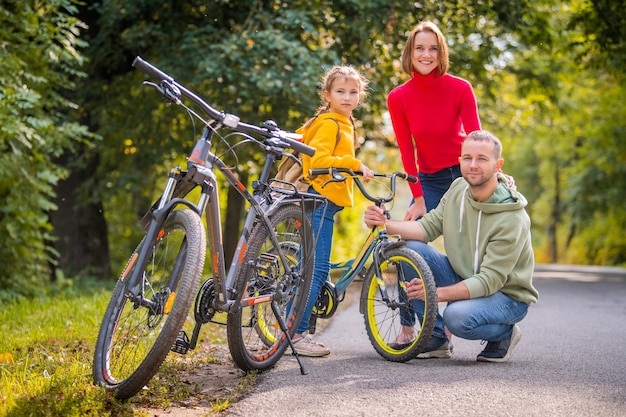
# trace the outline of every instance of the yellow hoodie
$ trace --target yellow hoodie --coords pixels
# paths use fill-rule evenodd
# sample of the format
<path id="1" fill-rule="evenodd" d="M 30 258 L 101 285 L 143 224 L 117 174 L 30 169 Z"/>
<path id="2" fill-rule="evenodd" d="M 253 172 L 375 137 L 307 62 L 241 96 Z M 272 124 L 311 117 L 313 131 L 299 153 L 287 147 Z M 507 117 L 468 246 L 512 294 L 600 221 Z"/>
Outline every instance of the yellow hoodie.
<path id="1" fill-rule="evenodd" d="M 361 161 L 355 158 L 354 127 L 350 118 L 334 112 L 320 114 L 306 129 L 302 128 L 297 132 L 303 134 L 303 142 L 317 150 L 312 158 L 303 154 L 302 159 L 304 177 L 308 176 L 309 169 L 328 168 L 346 168 L 356 172 L 361 167 Z M 329 183 L 322 189 L 322 185 L 332 177 L 328 175 L 320 175 L 308 181 L 318 193 L 326 197 L 335 204 L 342 207 L 353 207 L 353 181 L 350 177 L 346 181 Z M 340 131 L 339 140 L 337 140 L 337 134 L 338 124 Z"/>

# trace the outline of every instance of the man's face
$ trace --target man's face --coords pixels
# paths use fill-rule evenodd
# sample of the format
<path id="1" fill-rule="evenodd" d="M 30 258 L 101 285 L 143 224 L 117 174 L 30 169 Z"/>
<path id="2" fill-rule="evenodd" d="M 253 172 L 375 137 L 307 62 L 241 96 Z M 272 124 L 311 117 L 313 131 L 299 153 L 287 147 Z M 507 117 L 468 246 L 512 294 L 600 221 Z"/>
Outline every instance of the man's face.
<path id="1" fill-rule="evenodd" d="M 496 159 L 493 152 L 493 146 L 492 142 L 467 140 L 462 144 L 461 156 L 459 159 L 462 176 L 471 186 L 481 186 L 486 183 L 495 176 L 497 172 L 501 167 L 503 163 L 502 159 Z"/>

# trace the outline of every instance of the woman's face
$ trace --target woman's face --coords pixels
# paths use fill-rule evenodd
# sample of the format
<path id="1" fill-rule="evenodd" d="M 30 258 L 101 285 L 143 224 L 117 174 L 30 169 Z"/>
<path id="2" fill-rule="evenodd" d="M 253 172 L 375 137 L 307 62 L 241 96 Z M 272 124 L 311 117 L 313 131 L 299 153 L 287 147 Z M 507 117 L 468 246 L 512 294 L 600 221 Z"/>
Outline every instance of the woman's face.
<path id="1" fill-rule="evenodd" d="M 430 73 L 439 66 L 439 44 L 436 36 L 433 32 L 427 31 L 421 31 L 416 34 L 414 38 L 413 44 L 412 65 L 415 71 L 422 75 L 426 75 Z"/>

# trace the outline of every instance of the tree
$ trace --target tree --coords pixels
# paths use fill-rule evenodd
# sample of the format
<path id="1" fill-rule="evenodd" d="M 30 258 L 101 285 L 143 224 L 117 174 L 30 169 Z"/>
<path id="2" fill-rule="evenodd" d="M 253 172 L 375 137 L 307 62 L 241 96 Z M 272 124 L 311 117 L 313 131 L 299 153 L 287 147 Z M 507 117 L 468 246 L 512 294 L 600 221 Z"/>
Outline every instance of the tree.
<path id="1" fill-rule="evenodd" d="M 90 136 L 84 127 L 74 121 L 75 104 L 68 99 L 68 92 L 73 88 L 73 79 L 81 74 L 78 70 L 83 59 L 79 51 L 83 44 L 79 38 L 82 23 L 72 15 L 76 10 L 71 0 L 33 1 L 6 0 L 0 7 L 0 98 L 3 104 L 0 113 L 0 193 L 3 197 L 0 203 L 0 233 L 3 237 L 0 241 L 0 299 L 6 300 L 25 295 L 29 296 L 39 293 L 47 286 L 58 255 L 52 247 L 53 234 L 48 214 L 57 208 L 54 203 L 54 186 L 68 172 L 55 161 L 63 152 L 70 151 L 82 140 Z"/>

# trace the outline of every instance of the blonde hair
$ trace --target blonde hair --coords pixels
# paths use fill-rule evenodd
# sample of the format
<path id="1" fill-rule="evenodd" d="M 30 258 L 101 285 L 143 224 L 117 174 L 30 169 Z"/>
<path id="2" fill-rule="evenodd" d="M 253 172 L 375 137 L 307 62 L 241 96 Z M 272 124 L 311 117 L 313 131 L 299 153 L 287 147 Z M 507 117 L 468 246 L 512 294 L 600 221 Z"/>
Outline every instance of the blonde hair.
<path id="1" fill-rule="evenodd" d="M 362 105 L 367 95 L 367 87 L 369 83 L 368 81 L 357 69 L 350 65 L 334 65 L 322 76 L 320 84 L 320 92 L 321 104 L 318 108 L 314 116 L 305 123 L 304 127 L 307 128 L 315 119 L 319 115 L 330 111 L 330 104 L 326 99 L 324 95 L 325 91 L 330 92 L 334 81 L 340 78 L 350 79 L 356 81 L 359 87 L 359 105 Z M 356 136 L 356 130 L 354 118 L 351 116 L 352 123 L 355 128 L 355 138 Z"/>
<path id="2" fill-rule="evenodd" d="M 449 68 L 449 57 L 448 48 L 443 34 L 437 26 L 437 25 L 430 21 L 423 21 L 414 27 L 408 36 L 401 58 L 402 68 L 404 72 L 412 76 L 414 70 L 412 60 L 415 38 L 418 33 L 427 31 L 435 34 L 439 47 L 439 55 L 438 53 L 439 62 L 437 75 L 442 75 L 446 74 Z"/>

